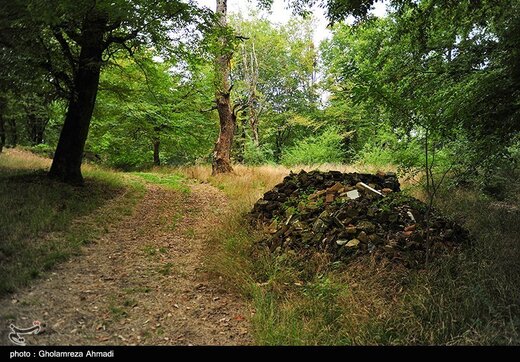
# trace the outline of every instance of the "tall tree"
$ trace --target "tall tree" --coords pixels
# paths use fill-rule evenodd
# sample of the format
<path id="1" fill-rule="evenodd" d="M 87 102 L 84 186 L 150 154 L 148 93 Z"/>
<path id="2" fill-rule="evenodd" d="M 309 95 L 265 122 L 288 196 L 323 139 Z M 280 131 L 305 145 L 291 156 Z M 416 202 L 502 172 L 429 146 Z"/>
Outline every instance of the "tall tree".
<path id="1" fill-rule="evenodd" d="M 195 8 L 189 3 L 178 0 L 172 1 L 137 0 L 61 0 L 49 3 L 36 0 L 24 1 L 15 0 L 10 13 L 1 15 L 8 20 L 9 28 L 14 29 L 16 34 L 24 33 L 23 52 L 31 53 L 31 57 L 41 59 L 40 64 L 52 72 L 54 80 L 62 80 L 67 89 L 68 106 L 63 127 L 49 174 L 52 178 L 75 184 L 82 184 L 81 164 L 84 148 L 96 99 L 102 65 L 115 53 L 122 49 L 132 52 L 139 46 L 144 44 L 153 45 L 158 49 L 171 48 L 170 43 L 179 44 L 179 29 L 191 23 L 197 16 L 202 15 L 201 10 Z M 43 54 L 38 54 L 30 49 L 32 43 L 42 44 Z M 62 59 L 58 66 L 51 59 Z"/>
<path id="2" fill-rule="evenodd" d="M 219 120 L 220 130 L 213 154 L 212 171 L 213 174 L 226 173 L 233 171 L 230 158 L 236 124 L 236 115 L 234 114 L 231 102 L 231 94 L 230 73 L 231 69 L 230 65 L 232 54 L 229 37 L 224 34 L 219 37 L 219 49 L 217 50 L 215 62 L 216 67 L 215 76 L 215 84 L 216 88 L 215 97 L 216 105 L 219 116 Z M 216 0 L 216 12 L 218 24 L 221 29 L 225 29 L 227 25 L 227 0 Z"/>

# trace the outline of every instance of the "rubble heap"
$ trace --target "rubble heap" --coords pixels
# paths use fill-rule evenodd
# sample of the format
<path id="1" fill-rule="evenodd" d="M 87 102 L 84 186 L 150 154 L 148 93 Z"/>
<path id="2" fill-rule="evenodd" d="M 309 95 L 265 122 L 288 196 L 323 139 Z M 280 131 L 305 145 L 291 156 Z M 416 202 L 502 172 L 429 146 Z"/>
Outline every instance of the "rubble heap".
<path id="1" fill-rule="evenodd" d="M 316 171 L 308 172 L 302 171 L 298 174 L 292 173 L 284 178 L 282 182 L 269 191 L 255 204 L 251 214 L 254 221 L 264 227 L 268 236 L 264 241 L 272 251 L 278 248 L 285 250 L 292 250 L 303 256 L 310 256 L 315 252 L 328 253 L 335 259 L 348 260 L 360 255 L 372 254 L 378 258 L 384 257 L 412 268 L 424 265 L 428 249 L 431 257 L 447 253 L 456 249 L 469 240 L 467 231 L 452 221 L 439 215 L 433 210 L 427 216 L 427 206 L 417 199 L 401 194 L 398 179 L 393 172 L 371 174 L 343 173 L 336 171 L 322 172 Z"/>

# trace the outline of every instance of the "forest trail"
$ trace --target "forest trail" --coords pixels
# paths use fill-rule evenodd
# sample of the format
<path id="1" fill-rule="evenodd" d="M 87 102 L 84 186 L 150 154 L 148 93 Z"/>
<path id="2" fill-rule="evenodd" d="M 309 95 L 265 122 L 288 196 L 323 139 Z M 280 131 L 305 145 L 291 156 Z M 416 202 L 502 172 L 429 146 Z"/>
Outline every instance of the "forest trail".
<path id="1" fill-rule="evenodd" d="M 1 319 L 4 325 L 10 320 L 20 328 L 29 327 L 36 319 L 46 324 L 46 333 L 26 337 L 28 345 L 242 345 L 251 343 L 247 322 L 249 313 L 237 297 L 219 286 L 218 280 L 209 278 L 204 270 L 203 262 L 211 229 L 229 211 L 226 198 L 219 190 L 207 184 L 189 184 L 190 192 L 183 192 L 149 184 L 145 195 L 131 216 L 114 226 L 95 243 L 85 248 L 83 254 L 57 267 L 43 279 L 33 282 L 31 286 L 0 300 Z"/>

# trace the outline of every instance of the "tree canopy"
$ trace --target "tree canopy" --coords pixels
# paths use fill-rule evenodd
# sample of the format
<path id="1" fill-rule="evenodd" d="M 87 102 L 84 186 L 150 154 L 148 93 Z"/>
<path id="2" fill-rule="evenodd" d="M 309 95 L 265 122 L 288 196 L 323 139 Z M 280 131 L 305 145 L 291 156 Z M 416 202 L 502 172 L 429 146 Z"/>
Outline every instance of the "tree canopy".
<path id="1" fill-rule="evenodd" d="M 6 66 L 0 69 L 0 137 L 3 146 L 44 144 L 56 150 L 54 173 L 80 180 L 79 167 L 83 154 L 94 153 L 97 161 L 126 169 L 143 168 L 153 164 L 174 164 L 210 161 L 219 132 L 217 93 L 229 98 L 229 116 L 233 123 L 229 155 L 231 162 L 251 163 L 282 162 L 287 163 L 341 161 L 393 162 L 407 168 L 436 164 L 442 169 L 459 170 L 459 178 L 467 180 L 469 174 L 490 175 L 515 162 L 519 127 L 519 1 L 386 0 L 387 16 L 378 19 L 371 12 L 376 0 L 297 0 L 285 2 L 298 15 L 282 25 L 271 22 L 257 9 L 246 15 L 228 14 L 225 23 L 219 23 L 213 12 L 189 1 L 96 0 L 44 2 L 19 0 L 1 4 L 0 58 Z M 319 45 L 313 41 L 314 21 L 309 15 L 313 5 L 326 8 L 333 36 Z M 224 59 L 227 69 L 216 67 L 214 59 Z M 269 7 L 272 1 L 259 1 L 260 6 Z"/>

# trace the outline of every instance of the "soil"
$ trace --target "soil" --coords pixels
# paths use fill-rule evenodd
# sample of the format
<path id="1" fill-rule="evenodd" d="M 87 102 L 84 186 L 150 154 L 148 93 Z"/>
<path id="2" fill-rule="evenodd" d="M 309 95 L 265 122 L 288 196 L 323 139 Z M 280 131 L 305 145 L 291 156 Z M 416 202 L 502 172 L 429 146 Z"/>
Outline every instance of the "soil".
<path id="1" fill-rule="evenodd" d="M 10 322 L 21 328 L 29 328 L 36 319 L 45 325 L 45 333 L 25 336 L 28 345 L 243 345 L 251 343 L 248 320 L 251 314 L 239 297 L 222 288 L 218 280 L 209 277 L 203 265 L 211 230 L 229 211 L 225 196 L 217 189 L 207 184 L 190 184 L 190 194 L 148 184 L 146 194 L 131 216 L 114 226 L 100 239 L 85 248 L 84 253 L 57 267 L 43 279 L 37 280 L 30 286 L 0 300 L 0 321 L 2 328 L 1 344 L 11 344 L 6 338 Z"/>

